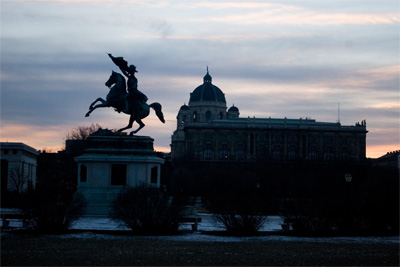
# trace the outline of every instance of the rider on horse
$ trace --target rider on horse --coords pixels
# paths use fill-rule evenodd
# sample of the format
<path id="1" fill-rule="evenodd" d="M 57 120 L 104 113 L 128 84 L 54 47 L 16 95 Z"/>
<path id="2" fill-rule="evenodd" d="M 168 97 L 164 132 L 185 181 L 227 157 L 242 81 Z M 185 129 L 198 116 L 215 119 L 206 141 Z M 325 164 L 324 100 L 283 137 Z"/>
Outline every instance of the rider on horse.
<path id="1" fill-rule="evenodd" d="M 144 94 L 137 89 L 138 85 L 138 82 L 135 76 L 136 68 L 133 64 L 128 67 L 127 62 L 121 57 L 114 57 L 110 54 L 108 54 L 112 60 L 121 70 L 128 79 L 127 83 L 128 93 L 126 87 L 126 81 L 123 75 L 113 71 L 109 79 L 104 83 L 110 90 L 105 100 L 99 97 L 89 106 L 89 110 L 84 117 L 89 117 L 92 112 L 97 108 L 110 107 L 114 107 L 116 111 L 125 113 L 130 115 L 129 124 L 125 127 L 118 130 L 120 132 L 132 128 L 133 123 L 136 122 L 139 124 L 139 128 L 131 132 L 130 135 L 135 134 L 146 125 L 141 120 L 149 115 L 149 108 L 152 108 L 161 122 L 166 123 L 162 111 L 162 107 L 160 103 L 156 102 L 149 104 L 146 103 L 148 99 Z M 98 102 L 102 103 L 95 105 Z"/>
<path id="2" fill-rule="evenodd" d="M 121 57 L 114 57 L 110 54 L 108 54 L 114 63 L 119 67 L 122 72 L 128 79 L 127 84 L 128 90 L 128 94 L 123 97 L 124 105 L 124 109 L 117 109 L 118 113 L 122 111 L 128 113 L 131 109 L 131 112 L 137 114 L 140 103 L 144 103 L 148 100 L 147 96 L 138 90 L 138 81 L 135 75 L 136 70 L 136 66 L 132 65 L 128 66 L 126 61 Z"/>

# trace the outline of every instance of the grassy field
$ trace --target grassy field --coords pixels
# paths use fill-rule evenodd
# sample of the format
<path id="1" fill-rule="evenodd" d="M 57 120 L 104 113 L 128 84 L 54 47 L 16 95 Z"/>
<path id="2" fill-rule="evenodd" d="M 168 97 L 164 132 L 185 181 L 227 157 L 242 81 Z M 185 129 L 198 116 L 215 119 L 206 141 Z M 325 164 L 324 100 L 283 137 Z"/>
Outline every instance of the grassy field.
<path id="1" fill-rule="evenodd" d="M 349 241 L 343 242 L 301 242 L 246 240 L 242 242 L 214 242 L 180 241 L 169 239 L 134 236 L 112 236 L 108 238 L 88 238 L 72 237 L 64 238 L 59 236 L 45 235 L 19 234 L 6 233 L 2 234 L 1 245 L 1 266 L 55 266 L 81 266 L 98 265 L 109 266 L 156 265 L 160 266 L 173 265 L 256 265 L 262 266 L 275 265 L 312 265 L 327 266 L 331 265 L 374 266 L 399 266 L 399 244 L 391 243 L 356 242 Z"/>

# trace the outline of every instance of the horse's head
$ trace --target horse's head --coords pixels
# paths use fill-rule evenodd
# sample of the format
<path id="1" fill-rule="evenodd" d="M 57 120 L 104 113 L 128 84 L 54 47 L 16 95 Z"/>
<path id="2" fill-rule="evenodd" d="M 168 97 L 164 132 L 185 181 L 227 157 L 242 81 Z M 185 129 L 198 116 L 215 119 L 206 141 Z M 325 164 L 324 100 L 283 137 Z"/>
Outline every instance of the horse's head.
<path id="1" fill-rule="evenodd" d="M 111 91 L 114 91 L 118 93 L 118 94 L 122 94 L 126 93 L 126 81 L 124 77 L 120 74 L 116 72 L 112 71 L 112 73 L 109 78 L 106 82 L 105 85 L 110 88 Z"/>
<path id="2" fill-rule="evenodd" d="M 119 74 L 113 71 L 112 72 L 112 73 L 109 78 L 105 83 L 106 86 L 109 87 L 110 87 L 117 82 L 117 77 L 118 79 L 117 74 Z"/>

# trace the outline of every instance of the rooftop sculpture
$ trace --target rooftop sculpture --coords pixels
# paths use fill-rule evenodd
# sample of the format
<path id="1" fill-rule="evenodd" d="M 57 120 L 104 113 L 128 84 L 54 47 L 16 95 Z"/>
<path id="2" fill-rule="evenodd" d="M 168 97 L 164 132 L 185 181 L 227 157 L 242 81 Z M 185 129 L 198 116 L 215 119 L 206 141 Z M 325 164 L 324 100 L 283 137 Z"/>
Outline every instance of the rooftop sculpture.
<path id="1" fill-rule="evenodd" d="M 123 75 L 113 71 L 111 75 L 105 84 L 110 90 L 105 99 L 99 97 L 90 105 L 89 110 L 84 117 L 89 117 L 90 115 L 95 109 L 105 107 L 113 107 L 118 113 L 122 112 L 126 114 L 130 115 L 129 124 L 125 127 L 118 130 L 120 132 L 132 128 L 132 124 L 136 121 L 140 127 L 130 133 L 131 135 L 136 133 L 146 125 L 140 120 L 148 116 L 150 107 L 154 109 L 158 118 L 164 123 L 165 123 L 161 104 L 155 102 L 150 105 L 146 103 L 148 99 L 147 96 L 138 90 L 138 81 L 135 75 L 136 71 L 136 66 L 132 65 L 128 66 L 128 62 L 123 59 L 123 57 L 115 57 L 110 54 L 108 54 L 111 59 L 128 79 L 127 83 Z M 102 103 L 95 105 L 98 102 Z"/>

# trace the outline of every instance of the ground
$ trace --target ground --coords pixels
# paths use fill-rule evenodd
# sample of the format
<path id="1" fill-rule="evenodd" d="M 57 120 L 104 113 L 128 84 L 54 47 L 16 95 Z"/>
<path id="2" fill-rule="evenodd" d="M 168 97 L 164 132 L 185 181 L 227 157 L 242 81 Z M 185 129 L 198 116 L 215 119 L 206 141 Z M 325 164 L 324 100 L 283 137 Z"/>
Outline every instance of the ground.
<path id="1" fill-rule="evenodd" d="M 34 265 L 49 266 L 83 266 L 96 265 L 109 266 L 156 265 L 160 266 L 173 265 L 236 265 L 259 265 L 263 266 L 274 265 L 308 265 L 341 266 L 346 265 L 359 266 L 363 265 L 374 266 L 399 266 L 399 246 L 398 237 L 344 238 L 306 238 L 269 235 L 254 237 L 223 237 L 197 232 L 187 233 L 177 236 L 137 236 L 109 234 L 86 231 L 60 235 L 37 235 L 6 232 L 1 233 L 1 266 L 30 266 Z"/>
<path id="2" fill-rule="evenodd" d="M 228 265 L 232 266 L 255 265 L 263 266 L 274 265 L 296 266 L 301 265 L 320 265 L 329 266 L 346 265 L 359 266 L 363 265 L 374 266 L 399 266 L 399 236 L 383 237 L 297 237 L 285 235 L 281 228 L 282 218 L 278 216 L 268 216 L 266 223 L 263 227 L 260 236 L 248 237 L 233 237 L 221 236 L 221 227 L 212 220 L 212 216 L 208 214 L 201 214 L 202 221 L 197 232 L 190 232 L 190 225 L 182 225 L 181 234 L 174 236 L 132 236 L 127 228 L 105 217 L 83 217 L 74 225 L 69 233 L 61 235 L 39 235 L 18 231 L 21 223 L 15 222 L 11 223 L 12 228 L 1 231 L 1 266 L 91 266 L 95 265 L 108 266 L 156 265 L 161 266 L 172 265 L 176 266 L 201 265 Z"/>

